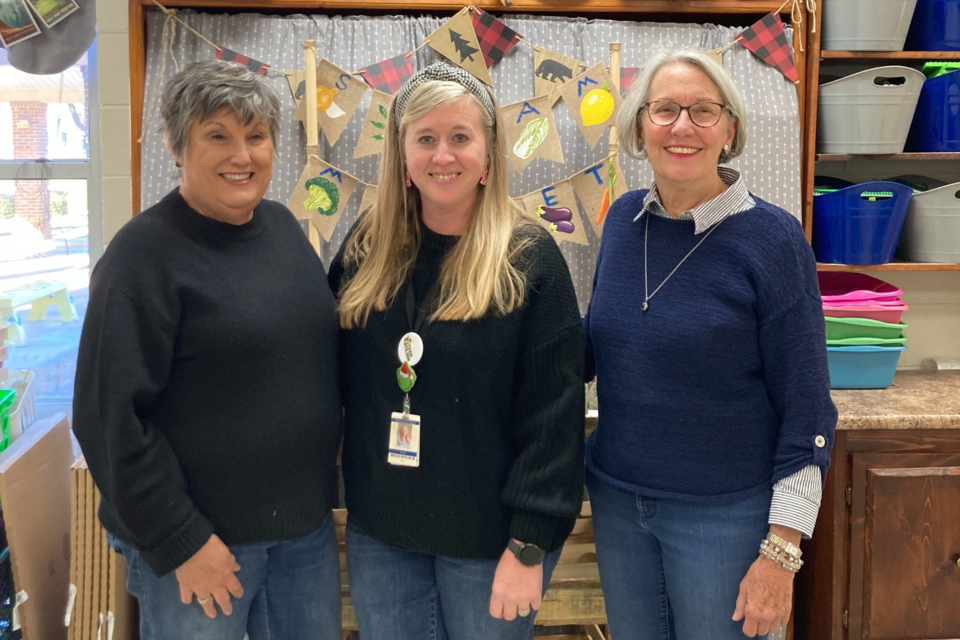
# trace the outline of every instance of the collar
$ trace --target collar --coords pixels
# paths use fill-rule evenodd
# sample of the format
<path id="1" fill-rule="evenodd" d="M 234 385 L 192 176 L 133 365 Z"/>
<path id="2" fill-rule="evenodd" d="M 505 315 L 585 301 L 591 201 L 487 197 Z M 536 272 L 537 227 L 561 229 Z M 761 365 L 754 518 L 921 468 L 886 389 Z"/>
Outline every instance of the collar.
<path id="1" fill-rule="evenodd" d="M 729 188 L 714 198 L 682 214 L 678 220 L 692 220 L 695 224 L 694 234 L 700 234 L 727 217 L 754 207 L 756 203 L 750 194 L 740 173 L 734 169 L 727 167 L 717 167 L 718 175 Z M 635 222 L 646 212 L 663 217 L 671 217 L 663 206 L 655 183 L 645 197 L 641 211 L 634 219 Z"/>

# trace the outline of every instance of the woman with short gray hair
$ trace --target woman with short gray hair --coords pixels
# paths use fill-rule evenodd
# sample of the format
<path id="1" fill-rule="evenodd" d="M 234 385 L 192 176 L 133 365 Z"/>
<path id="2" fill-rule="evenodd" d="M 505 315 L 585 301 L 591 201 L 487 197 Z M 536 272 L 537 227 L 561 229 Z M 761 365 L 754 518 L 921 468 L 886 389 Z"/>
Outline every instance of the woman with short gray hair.
<path id="1" fill-rule="evenodd" d="M 598 427 L 587 442 L 587 474 L 601 582 L 612 637 L 636 640 L 725 640 L 766 635 L 788 622 L 794 575 L 802 564 L 799 542 L 813 533 L 837 417 L 829 392 L 823 317 L 813 253 L 796 218 L 750 193 L 740 172 L 722 165 L 742 153 L 747 139 L 745 102 L 723 67 L 702 51 L 683 51 L 652 56 L 626 99 L 617 122 L 625 152 L 649 160 L 656 180 L 650 188 L 629 192 L 616 201 L 607 214 L 588 315 L 585 319 L 588 379 L 596 375 L 600 414 Z"/>
<path id="2" fill-rule="evenodd" d="M 338 323 L 323 266 L 288 209 L 263 197 L 271 180 L 281 106 L 276 90 L 244 66 L 213 60 L 192 64 L 168 81 L 160 103 L 166 146 L 180 171 L 180 186 L 126 224 L 115 236 L 91 275 L 89 304 L 80 341 L 74 404 L 74 429 L 102 498 L 99 515 L 114 549 L 123 554 L 129 567 L 127 589 L 139 599 L 142 640 L 188 638 L 193 640 L 340 639 L 340 567 L 330 508 L 337 502 L 335 464 L 341 429 L 341 402 L 338 383 Z"/>

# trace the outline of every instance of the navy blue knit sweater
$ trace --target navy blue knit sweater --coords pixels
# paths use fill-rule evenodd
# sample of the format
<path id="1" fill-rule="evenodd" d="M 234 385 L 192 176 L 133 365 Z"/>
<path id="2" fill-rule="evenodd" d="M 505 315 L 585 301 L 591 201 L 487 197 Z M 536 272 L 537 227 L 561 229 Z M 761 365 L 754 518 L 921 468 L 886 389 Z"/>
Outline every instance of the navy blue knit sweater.
<path id="1" fill-rule="evenodd" d="M 837 416 L 829 391 L 823 314 L 813 254 L 797 221 L 785 211 L 755 197 L 757 207 L 728 217 L 685 262 L 650 301 L 647 312 L 640 310 L 644 297 L 644 231 L 649 216 L 648 263 L 649 290 L 653 291 L 702 237 L 694 234 L 694 223 L 645 215 L 633 221 L 642 208 L 646 189 L 625 194 L 611 207 L 604 230 L 589 311 L 585 319 L 588 376 L 598 375 L 599 426 L 587 443 L 587 466 L 603 480 L 645 495 L 704 499 L 733 498 L 764 488 L 812 463 L 826 472 Z"/>

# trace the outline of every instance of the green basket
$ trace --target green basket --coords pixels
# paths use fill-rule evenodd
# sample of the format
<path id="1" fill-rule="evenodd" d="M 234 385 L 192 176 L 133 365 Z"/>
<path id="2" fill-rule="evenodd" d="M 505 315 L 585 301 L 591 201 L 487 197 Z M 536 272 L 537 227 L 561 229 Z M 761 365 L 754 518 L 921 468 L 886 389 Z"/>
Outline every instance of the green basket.
<path id="1" fill-rule="evenodd" d="M 904 336 L 894 338 L 881 338 L 859 337 L 854 337 L 839 339 L 827 339 L 827 347 L 856 346 L 902 346 L 908 339 Z"/>
<path id="2" fill-rule="evenodd" d="M 932 61 L 930 62 L 925 62 L 921 71 L 923 72 L 927 79 L 929 79 L 960 69 L 960 62 L 950 61 Z"/>
<path id="3" fill-rule="evenodd" d="M 892 324 L 866 318 L 826 317 L 826 340 L 835 340 L 853 338 L 872 338 L 891 339 L 901 337 L 904 329 L 908 328 L 908 324 Z"/>
<path id="4" fill-rule="evenodd" d="M 16 390 L 0 389 L 0 452 L 4 451 L 9 446 L 11 441 L 9 424 L 10 420 L 9 414 L 16 398 Z"/>

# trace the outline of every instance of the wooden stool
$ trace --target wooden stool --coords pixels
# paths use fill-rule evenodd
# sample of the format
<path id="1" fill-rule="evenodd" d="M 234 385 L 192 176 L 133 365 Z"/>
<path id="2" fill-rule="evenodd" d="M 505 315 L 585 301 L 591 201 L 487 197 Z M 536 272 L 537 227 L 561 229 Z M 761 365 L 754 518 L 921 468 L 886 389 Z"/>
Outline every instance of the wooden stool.
<path id="1" fill-rule="evenodd" d="M 9 341 L 15 345 L 25 345 L 25 336 L 21 320 L 17 311 L 18 307 L 28 303 L 32 303 L 29 319 L 35 321 L 44 319 L 49 306 L 56 306 L 60 314 L 60 320 L 64 322 L 74 321 L 80 318 L 65 283 L 58 281 L 38 281 L 5 291 L 0 292 L 0 328 L 6 327 L 9 331 Z"/>

